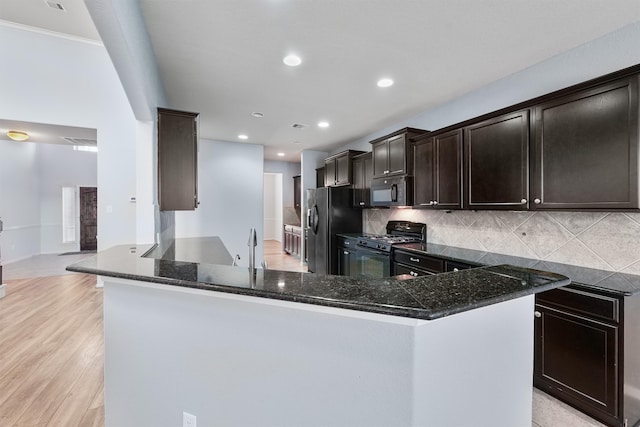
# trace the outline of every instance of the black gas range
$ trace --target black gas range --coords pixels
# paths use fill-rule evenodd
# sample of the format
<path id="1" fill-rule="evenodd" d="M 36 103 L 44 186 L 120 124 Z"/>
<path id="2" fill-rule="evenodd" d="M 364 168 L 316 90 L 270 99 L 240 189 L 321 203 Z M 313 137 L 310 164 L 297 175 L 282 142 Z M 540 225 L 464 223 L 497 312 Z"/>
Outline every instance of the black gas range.
<path id="1" fill-rule="evenodd" d="M 354 267 L 349 269 L 352 275 L 362 278 L 376 278 L 389 277 L 391 274 L 391 252 L 394 245 L 406 243 L 413 243 L 426 242 L 427 233 L 426 228 L 426 224 L 406 221 L 388 221 L 386 228 L 387 234 L 383 235 L 363 235 L 356 238 L 355 262 Z"/>
<path id="2" fill-rule="evenodd" d="M 413 243 L 426 242 L 426 224 L 404 221 L 388 221 L 386 228 L 387 234 L 383 235 L 364 235 L 357 238 L 357 245 L 361 247 L 386 252 L 391 252 L 392 246 L 396 244 L 407 243 Z"/>

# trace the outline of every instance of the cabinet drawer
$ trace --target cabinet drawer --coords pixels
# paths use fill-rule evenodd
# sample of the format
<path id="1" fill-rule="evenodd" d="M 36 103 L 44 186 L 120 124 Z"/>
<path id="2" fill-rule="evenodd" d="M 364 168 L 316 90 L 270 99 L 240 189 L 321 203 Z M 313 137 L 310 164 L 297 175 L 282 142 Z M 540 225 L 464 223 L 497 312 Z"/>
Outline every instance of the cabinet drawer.
<path id="1" fill-rule="evenodd" d="M 619 321 L 619 301 L 617 298 L 605 296 L 571 288 L 563 287 L 540 293 L 536 295 L 537 303 L 562 307 L 566 311 L 592 318 L 618 323 Z"/>
<path id="2" fill-rule="evenodd" d="M 444 260 L 423 255 L 419 255 L 411 253 L 397 251 L 394 255 L 395 262 L 404 264 L 434 273 L 440 273 L 444 272 Z"/>
<path id="3" fill-rule="evenodd" d="M 345 237 L 337 236 L 337 238 L 336 243 L 338 247 L 351 248 L 355 248 L 355 247 L 357 243 L 356 239 L 347 238 Z"/>
<path id="4" fill-rule="evenodd" d="M 447 272 L 456 271 L 474 268 L 478 266 L 474 265 L 473 265 L 465 263 L 449 261 L 445 261 L 445 271 Z"/>
<path id="5" fill-rule="evenodd" d="M 394 263 L 394 275 L 401 275 L 406 274 L 415 277 L 430 275 L 433 275 L 437 273 L 428 271 L 402 264 Z"/>

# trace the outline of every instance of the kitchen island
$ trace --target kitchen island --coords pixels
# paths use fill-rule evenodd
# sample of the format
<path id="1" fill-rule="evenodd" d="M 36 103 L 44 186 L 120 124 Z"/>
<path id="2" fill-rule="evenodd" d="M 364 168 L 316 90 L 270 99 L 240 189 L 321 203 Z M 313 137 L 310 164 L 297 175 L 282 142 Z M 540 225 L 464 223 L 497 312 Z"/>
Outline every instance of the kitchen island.
<path id="1" fill-rule="evenodd" d="M 197 415 L 200 425 L 390 426 L 531 426 L 534 294 L 568 284 L 569 279 L 562 275 L 502 265 L 412 279 L 394 278 L 371 280 L 266 270 L 251 272 L 246 268 L 140 257 L 148 248 L 125 246 L 108 249 L 67 269 L 104 276 L 105 352 L 105 396 L 106 426 L 131 425 L 180 425 L 183 411 Z"/>

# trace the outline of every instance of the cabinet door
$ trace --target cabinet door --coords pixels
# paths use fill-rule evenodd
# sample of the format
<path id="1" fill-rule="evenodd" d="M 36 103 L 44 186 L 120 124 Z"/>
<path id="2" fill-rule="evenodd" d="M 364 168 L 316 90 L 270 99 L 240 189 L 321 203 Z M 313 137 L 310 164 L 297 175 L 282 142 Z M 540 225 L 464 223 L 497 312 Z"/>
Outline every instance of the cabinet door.
<path id="1" fill-rule="evenodd" d="M 436 153 L 435 158 L 435 180 L 434 187 L 436 207 L 448 209 L 460 209 L 462 205 L 462 129 L 434 137 Z"/>
<path id="2" fill-rule="evenodd" d="M 335 159 L 332 159 L 326 162 L 325 163 L 325 187 L 335 186 L 336 182 L 336 166 Z"/>
<path id="3" fill-rule="evenodd" d="M 618 395 L 619 377 L 617 368 L 619 331 L 618 327 L 542 305 L 536 305 L 534 371 L 534 384 L 539 388 L 568 402 L 589 414 L 610 423 L 612 417 L 618 417 Z"/>
<path id="4" fill-rule="evenodd" d="M 433 206 L 435 198 L 434 188 L 435 188 L 434 178 L 435 158 L 435 138 L 429 138 L 428 140 L 419 142 L 414 148 L 414 206 Z"/>
<path id="5" fill-rule="evenodd" d="M 354 202 L 354 206 L 359 207 L 365 205 L 364 198 L 365 187 L 364 178 L 364 158 L 357 158 L 359 159 L 354 159 L 352 165 L 353 183 L 354 193 L 353 191 Z"/>
<path id="6" fill-rule="evenodd" d="M 387 140 L 383 140 L 385 141 L 380 141 L 372 145 L 373 167 L 373 178 L 385 177 L 389 173 L 388 168 L 388 145 Z"/>
<path id="7" fill-rule="evenodd" d="M 294 202 L 294 206 L 299 217 L 300 215 L 301 203 L 301 176 L 294 176 L 293 179 Z"/>
<path id="8" fill-rule="evenodd" d="M 407 173 L 406 139 L 404 134 L 390 138 L 387 143 L 388 147 L 388 175 L 403 174 Z"/>
<path id="9" fill-rule="evenodd" d="M 364 184 L 363 191 L 363 200 L 366 206 L 370 206 L 371 202 L 371 183 L 373 176 L 373 163 L 372 154 L 363 157 L 363 180 Z"/>
<path id="10" fill-rule="evenodd" d="M 351 184 L 351 160 L 350 156 L 345 154 L 335 159 L 336 171 L 335 170 L 336 177 L 336 185 L 347 185 Z"/>
<path id="11" fill-rule="evenodd" d="M 321 167 L 316 169 L 316 188 L 321 188 L 325 186 L 325 167 Z"/>
<path id="12" fill-rule="evenodd" d="M 535 128 L 534 139 L 534 162 L 532 170 L 532 209 L 599 209 L 638 208 L 638 77 L 632 77 L 564 97 L 536 107 L 534 111 Z"/>
<path id="13" fill-rule="evenodd" d="M 161 211 L 194 210 L 198 205 L 197 194 L 197 122 L 198 114 L 158 108 L 158 198 Z"/>
<path id="14" fill-rule="evenodd" d="M 466 208 L 475 209 L 498 209 L 521 210 L 527 208 L 528 196 L 528 156 L 529 112 L 525 110 L 491 119 L 465 128 L 465 169 L 464 173 L 465 185 L 464 203 Z"/>
<path id="15" fill-rule="evenodd" d="M 352 271 L 352 264 L 354 261 L 355 254 L 349 249 L 343 248 L 338 248 L 338 258 L 337 256 L 338 264 L 337 269 L 338 275 L 347 276 L 355 275 L 355 271 Z"/>

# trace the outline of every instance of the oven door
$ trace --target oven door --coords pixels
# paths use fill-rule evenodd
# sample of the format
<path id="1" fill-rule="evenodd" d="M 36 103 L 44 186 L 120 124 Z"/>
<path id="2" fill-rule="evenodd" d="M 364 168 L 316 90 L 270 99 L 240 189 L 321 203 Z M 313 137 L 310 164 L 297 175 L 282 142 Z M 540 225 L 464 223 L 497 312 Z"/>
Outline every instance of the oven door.
<path id="1" fill-rule="evenodd" d="M 355 256 L 355 269 L 352 270 L 351 275 L 360 278 L 379 278 L 390 277 L 391 258 L 390 253 L 357 246 Z"/>

